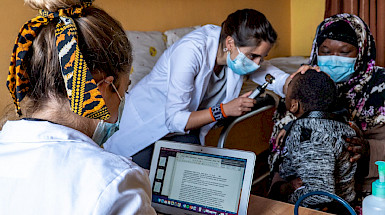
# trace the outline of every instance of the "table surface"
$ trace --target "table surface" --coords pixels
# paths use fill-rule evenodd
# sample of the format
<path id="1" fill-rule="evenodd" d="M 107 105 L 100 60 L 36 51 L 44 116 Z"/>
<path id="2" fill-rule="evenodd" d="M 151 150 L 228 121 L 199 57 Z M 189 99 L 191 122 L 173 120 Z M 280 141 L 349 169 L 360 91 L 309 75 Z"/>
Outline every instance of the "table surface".
<path id="1" fill-rule="evenodd" d="M 254 195 L 250 195 L 248 211 L 248 215 L 293 215 L 294 213 L 294 205 L 287 203 L 281 202 Z M 299 210 L 299 215 L 326 215 L 330 213 L 328 213 L 322 212 L 308 208 L 300 207 Z"/>
<path id="2" fill-rule="evenodd" d="M 248 215 L 293 215 L 294 213 L 294 205 L 287 203 L 282 202 L 273 200 L 266 198 L 254 195 L 250 195 L 248 210 Z M 331 215 L 328 213 L 322 212 L 308 208 L 300 207 L 299 210 L 299 215 Z M 157 215 L 163 215 L 165 214 L 161 213 L 157 212 Z"/>

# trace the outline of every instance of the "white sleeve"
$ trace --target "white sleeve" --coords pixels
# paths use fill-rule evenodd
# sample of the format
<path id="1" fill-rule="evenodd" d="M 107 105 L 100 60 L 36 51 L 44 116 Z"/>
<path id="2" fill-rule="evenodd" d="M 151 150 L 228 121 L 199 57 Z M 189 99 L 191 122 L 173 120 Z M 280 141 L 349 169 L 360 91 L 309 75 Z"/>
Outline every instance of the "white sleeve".
<path id="1" fill-rule="evenodd" d="M 266 74 L 268 74 L 272 75 L 275 79 L 274 83 L 267 86 L 267 89 L 274 91 L 277 94 L 282 97 L 286 97 L 285 96 L 283 92 L 283 87 L 287 78 L 289 77 L 289 74 L 272 65 L 267 61 L 266 61 L 261 64 L 261 66 L 257 71 L 250 75 L 251 80 L 260 85 L 261 85 L 266 82 L 265 79 Z"/>
<path id="2" fill-rule="evenodd" d="M 151 187 L 148 175 L 144 170 L 139 167 L 134 167 L 128 169 L 124 171 L 108 185 L 104 192 L 101 195 L 96 206 L 93 214 L 122 214 L 126 215 L 137 214 L 156 214 L 155 210 L 151 207 Z"/>
<path id="3" fill-rule="evenodd" d="M 185 132 L 185 127 L 191 113 L 189 109 L 192 94 L 195 88 L 194 82 L 196 76 L 200 70 L 200 66 L 203 60 L 201 52 L 197 46 L 191 42 L 186 41 L 186 42 L 181 43 L 174 49 L 170 55 L 170 72 L 166 106 L 166 110 L 165 117 L 166 125 L 170 132 Z"/>

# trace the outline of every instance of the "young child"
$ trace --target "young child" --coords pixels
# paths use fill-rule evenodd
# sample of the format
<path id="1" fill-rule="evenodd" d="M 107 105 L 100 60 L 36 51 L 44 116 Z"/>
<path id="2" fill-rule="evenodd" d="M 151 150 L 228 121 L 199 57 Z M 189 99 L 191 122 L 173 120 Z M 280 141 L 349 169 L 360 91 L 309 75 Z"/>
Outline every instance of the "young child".
<path id="1" fill-rule="evenodd" d="M 356 169 L 356 163 L 349 162 L 349 153 L 347 150 L 348 145 L 343 138 L 355 136 L 355 132 L 344 119 L 343 115 L 335 113 L 336 108 L 335 106 L 337 95 L 336 87 L 333 81 L 327 74 L 313 70 L 308 70 L 304 74 L 298 73 L 291 81 L 287 90 L 286 107 L 297 119 L 288 124 L 285 128 L 286 133 L 282 140 L 280 159 L 277 159 L 274 165 L 278 167 L 279 178 L 277 172 L 270 192 L 270 197 L 292 203 L 294 203 L 303 195 L 312 191 L 326 191 L 337 195 L 349 202 L 353 201 L 355 197 L 354 184 L 354 176 Z M 329 204 L 333 200 L 325 196 L 313 195 L 302 201 L 303 206 L 319 208 Z"/>

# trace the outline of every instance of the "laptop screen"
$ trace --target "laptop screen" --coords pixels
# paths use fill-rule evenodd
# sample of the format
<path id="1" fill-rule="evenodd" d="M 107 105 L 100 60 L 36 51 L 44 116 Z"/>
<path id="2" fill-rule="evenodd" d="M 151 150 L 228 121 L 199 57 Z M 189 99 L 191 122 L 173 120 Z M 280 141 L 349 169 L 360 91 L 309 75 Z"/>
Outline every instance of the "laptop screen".
<path id="1" fill-rule="evenodd" d="M 240 198 L 247 160 L 245 159 L 185 150 L 160 147 L 159 158 L 157 162 L 155 176 L 153 182 L 153 192 L 152 201 L 156 203 L 178 208 L 198 213 L 223 215 L 228 214 L 237 214 L 239 206 Z"/>

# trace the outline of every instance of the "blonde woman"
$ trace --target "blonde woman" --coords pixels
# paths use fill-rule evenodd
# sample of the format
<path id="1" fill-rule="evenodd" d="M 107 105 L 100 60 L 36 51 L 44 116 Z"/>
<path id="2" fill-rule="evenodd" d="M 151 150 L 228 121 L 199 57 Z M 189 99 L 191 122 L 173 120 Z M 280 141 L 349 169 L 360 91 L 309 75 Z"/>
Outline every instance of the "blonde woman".
<path id="1" fill-rule="evenodd" d="M 150 201 L 151 190 L 149 180 L 146 172 L 130 160 L 104 151 L 91 138 L 100 119 L 113 123 L 118 119 L 118 108 L 129 83 L 129 70 L 132 62 L 131 47 L 120 24 L 104 11 L 91 5 L 92 1 L 70 0 L 25 0 L 26 4 L 39 11 L 39 15 L 26 23 L 21 29 L 14 48 L 7 83 L 21 120 L 6 122 L 0 135 L 0 161 L 1 165 L 0 188 L 0 211 L 4 214 L 108 214 L 112 213 L 137 214 L 155 214 Z"/>

